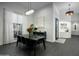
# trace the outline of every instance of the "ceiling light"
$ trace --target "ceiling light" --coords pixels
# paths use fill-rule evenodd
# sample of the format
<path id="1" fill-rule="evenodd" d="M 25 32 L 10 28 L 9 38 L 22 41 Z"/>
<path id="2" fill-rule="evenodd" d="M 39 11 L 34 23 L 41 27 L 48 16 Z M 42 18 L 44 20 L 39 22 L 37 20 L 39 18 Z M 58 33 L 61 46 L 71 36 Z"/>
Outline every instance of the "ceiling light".
<path id="1" fill-rule="evenodd" d="M 68 16 L 72 16 L 74 13 L 74 11 L 67 11 L 65 14 Z"/>
<path id="2" fill-rule="evenodd" d="M 67 5 L 69 6 L 69 8 L 67 12 L 65 13 L 67 16 L 71 16 L 75 13 L 73 12 L 75 11 L 71 10 L 70 9 L 71 4 Z"/>
<path id="3" fill-rule="evenodd" d="M 30 15 L 34 13 L 34 11 L 31 7 L 31 2 L 28 2 L 28 9 L 25 13 L 26 15 Z"/>
<path id="4" fill-rule="evenodd" d="M 34 10 L 32 8 L 30 11 L 29 9 L 26 13 L 26 15 L 30 15 L 34 13 Z"/>

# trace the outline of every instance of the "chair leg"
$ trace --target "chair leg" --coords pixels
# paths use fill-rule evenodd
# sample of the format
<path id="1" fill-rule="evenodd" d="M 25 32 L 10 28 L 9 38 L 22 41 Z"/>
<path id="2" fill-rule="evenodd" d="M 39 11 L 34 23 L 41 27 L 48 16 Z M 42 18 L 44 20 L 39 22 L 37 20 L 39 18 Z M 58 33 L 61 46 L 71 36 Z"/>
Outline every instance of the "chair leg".
<path id="1" fill-rule="evenodd" d="M 45 40 L 43 40 L 43 44 L 45 50 L 46 49 Z"/>
<path id="2" fill-rule="evenodd" d="M 33 47 L 34 51 L 34 56 L 36 56 L 36 47 Z"/>
<path id="3" fill-rule="evenodd" d="M 18 46 L 18 40 L 16 43 L 16 46 Z"/>

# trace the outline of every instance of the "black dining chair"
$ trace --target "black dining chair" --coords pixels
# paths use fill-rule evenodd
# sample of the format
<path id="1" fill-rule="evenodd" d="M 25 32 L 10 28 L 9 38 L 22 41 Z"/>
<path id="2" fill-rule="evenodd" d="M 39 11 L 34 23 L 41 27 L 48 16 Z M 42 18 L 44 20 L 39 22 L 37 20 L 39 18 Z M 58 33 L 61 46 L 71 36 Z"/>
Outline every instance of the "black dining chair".
<path id="1" fill-rule="evenodd" d="M 23 37 L 22 38 L 22 43 L 26 45 L 27 43 L 27 39 Z"/>
<path id="2" fill-rule="evenodd" d="M 17 41 L 16 46 L 18 46 L 19 41 L 21 44 L 22 40 L 22 36 L 17 35 Z"/>

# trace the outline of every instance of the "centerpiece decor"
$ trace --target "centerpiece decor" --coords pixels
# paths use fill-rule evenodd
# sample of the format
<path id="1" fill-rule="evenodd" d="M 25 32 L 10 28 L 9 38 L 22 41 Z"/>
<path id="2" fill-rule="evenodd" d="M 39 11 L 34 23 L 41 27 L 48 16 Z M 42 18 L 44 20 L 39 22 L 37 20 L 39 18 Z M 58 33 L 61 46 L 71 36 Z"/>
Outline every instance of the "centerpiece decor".
<path id="1" fill-rule="evenodd" d="M 29 28 L 27 28 L 27 30 L 29 33 L 29 37 L 33 35 L 33 31 L 34 33 L 37 29 L 38 28 L 34 27 L 34 24 L 31 24 Z"/>

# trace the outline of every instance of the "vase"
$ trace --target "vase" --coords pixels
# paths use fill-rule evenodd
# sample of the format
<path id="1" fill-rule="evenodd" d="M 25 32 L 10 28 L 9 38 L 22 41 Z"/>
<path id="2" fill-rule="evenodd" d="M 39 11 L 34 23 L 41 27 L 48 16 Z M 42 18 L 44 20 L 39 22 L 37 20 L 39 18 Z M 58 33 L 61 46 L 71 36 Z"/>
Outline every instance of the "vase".
<path id="1" fill-rule="evenodd" d="M 33 36 L 33 32 L 29 32 L 29 37 L 32 37 Z"/>

